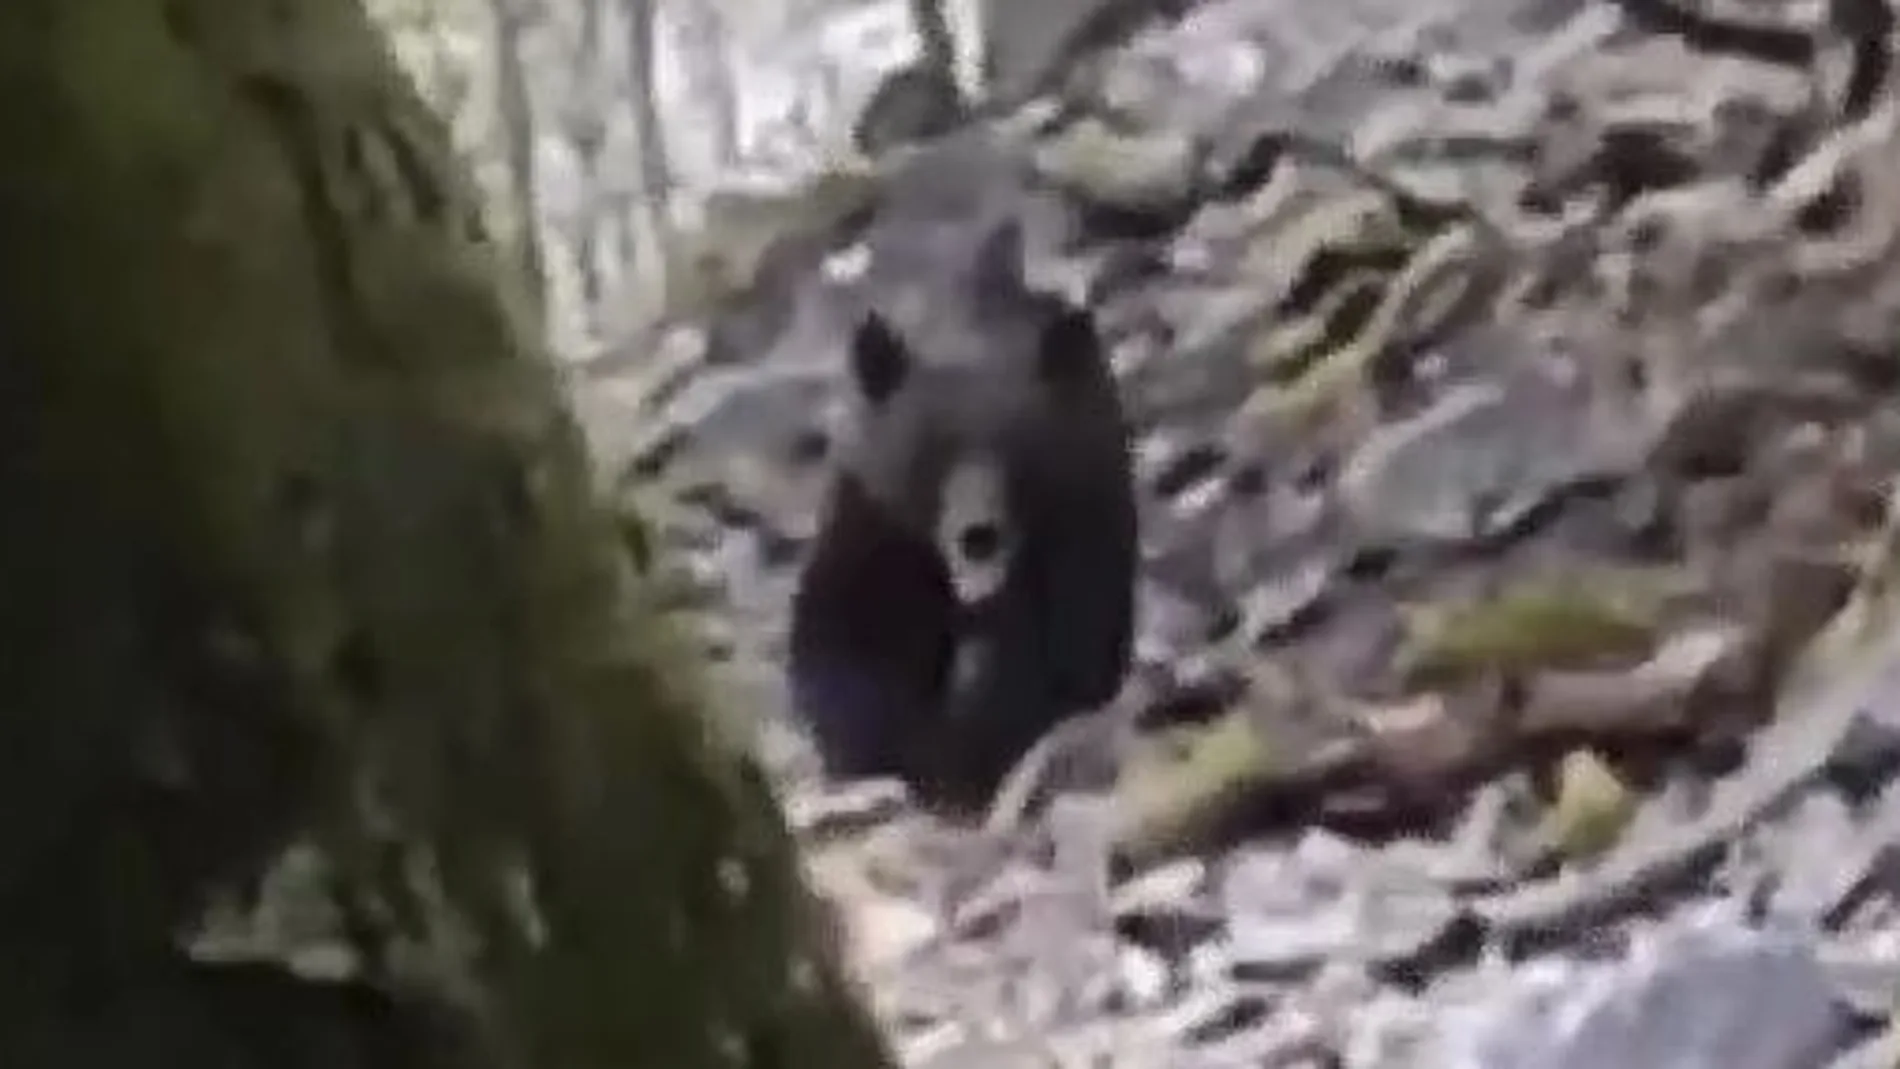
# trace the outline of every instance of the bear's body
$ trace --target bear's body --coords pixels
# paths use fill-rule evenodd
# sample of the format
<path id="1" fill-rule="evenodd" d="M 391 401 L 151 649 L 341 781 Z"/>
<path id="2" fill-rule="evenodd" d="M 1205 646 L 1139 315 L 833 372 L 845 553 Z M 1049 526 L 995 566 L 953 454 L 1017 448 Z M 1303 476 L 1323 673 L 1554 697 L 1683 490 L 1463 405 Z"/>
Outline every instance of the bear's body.
<path id="1" fill-rule="evenodd" d="M 1015 761 L 1059 720 L 1110 701 L 1121 685 L 1131 657 L 1138 544 L 1128 428 L 1091 315 L 1053 296 L 1031 292 L 1003 264 L 1021 253 L 1005 234 L 979 273 L 978 320 L 989 326 L 966 342 L 915 346 L 882 313 L 866 312 L 851 338 L 849 377 L 856 409 L 834 453 L 833 483 L 793 598 L 789 667 L 793 701 L 832 777 L 900 776 L 930 805 L 966 810 L 984 805 Z"/>

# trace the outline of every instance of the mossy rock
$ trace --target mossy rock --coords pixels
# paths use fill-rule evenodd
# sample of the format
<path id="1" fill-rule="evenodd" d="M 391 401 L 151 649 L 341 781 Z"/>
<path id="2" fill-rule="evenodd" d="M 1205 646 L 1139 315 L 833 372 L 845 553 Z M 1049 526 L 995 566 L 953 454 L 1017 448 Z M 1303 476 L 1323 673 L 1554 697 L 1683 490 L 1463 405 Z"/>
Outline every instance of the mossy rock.
<path id="1" fill-rule="evenodd" d="M 1615 845 L 1636 813 L 1638 798 L 1609 765 L 1591 751 L 1579 750 L 1567 754 L 1558 768 L 1556 796 L 1541 825 L 1540 838 L 1565 860 L 1582 860 L 1598 856 Z"/>
<path id="2" fill-rule="evenodd" d="M 1135 754 L 1121 774 L 1114 791 L 1118 827 L 1115 837 L 1117 854 L 1134 861 L 1145 861 L 1203 850 L 1222 835 L 1235 811 L 1257 789 L 1283 771 L 1279 758 L 1252 714 L 1243 709 L 1227 713 L 1205 725 L 1180 729 L 1152 738 Z"/>
<path id="3" fill-rule="evenodd" d="M 1658 639 L 1667 592 L 1647 576 L 1606 572 L 1599 575 L 1528 579 L 1515 582 L 1493 596 L 1465 603 L 1416 607 L 1405 613 L 1406 635 L 1397 658 L 1402 677 L 1413 686 L 1448 685 L 1488 672 L 1516 672 L 1587 665 L 1610 659 L 1631 659 L 1650 652 Z"/>

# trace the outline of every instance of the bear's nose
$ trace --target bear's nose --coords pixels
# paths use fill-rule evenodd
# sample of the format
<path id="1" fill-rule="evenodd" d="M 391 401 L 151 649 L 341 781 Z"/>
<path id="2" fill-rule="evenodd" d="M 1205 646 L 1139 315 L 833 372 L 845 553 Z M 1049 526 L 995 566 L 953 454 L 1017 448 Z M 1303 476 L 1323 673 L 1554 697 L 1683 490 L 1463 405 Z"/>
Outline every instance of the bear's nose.
<path id="1" fill-rule="evenodd" d="M 999 525 L 992 522 L 979 522 L 963 526 L 957 537 L 957 547 L 960 554 L 966 561 L 976 564 L 988 564 L 1001 554 L 1003 546 L 1003 534 Z"/>

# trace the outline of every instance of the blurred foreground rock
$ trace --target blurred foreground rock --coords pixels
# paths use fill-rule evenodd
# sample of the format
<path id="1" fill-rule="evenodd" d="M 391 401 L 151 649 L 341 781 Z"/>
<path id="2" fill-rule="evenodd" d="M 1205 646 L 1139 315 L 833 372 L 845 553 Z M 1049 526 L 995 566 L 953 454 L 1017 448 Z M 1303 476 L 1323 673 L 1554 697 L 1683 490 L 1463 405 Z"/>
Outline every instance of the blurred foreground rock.
<path id="1" fill-rule="evenodd" d="M 495 284 L 494 258 L 439 129 L 394 70 L 354 2 L 234 6 L 189 0 L 21 0 L 0 17 L 0 497 L 0 1065 L 28 1067 L 649 1067 L 885 1064 L 880 1041 L 839 979 L 829 926 L 802 887 L 785 827 L 740 726 L 710 715 L 716 701 L 614 523 L 594 505 L 589 469 L 533 324 Z"/>

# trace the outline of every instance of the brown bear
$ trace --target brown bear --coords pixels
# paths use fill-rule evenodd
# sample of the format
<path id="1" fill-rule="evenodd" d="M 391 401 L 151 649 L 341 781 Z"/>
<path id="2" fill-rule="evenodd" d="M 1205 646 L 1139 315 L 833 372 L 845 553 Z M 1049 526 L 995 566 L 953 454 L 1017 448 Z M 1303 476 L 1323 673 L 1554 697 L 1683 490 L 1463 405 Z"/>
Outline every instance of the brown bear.
<path id="1" fill-rule="evenodd" d="M 849 340 L 848 378 L 855 410 L 834 449 L 832 484 L 793 596 L 788 670 L 792 700 L 830 777 L 899 776 L 931 808 L 968 811 L 983 807 L 1021 755 L 1060 720 L 1108 702 L 1119 690 L 1131 659 L 1138 538 L 1127 422 L 1092 314 L 1056 296 L 998 282 L 996 264 L 1020 256 L 1019 233 L 993 241 L 976 306 L 984 329 L 959 335 L 971 342 L 919 346 L 876 309 L 863 313 Z"/>

